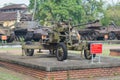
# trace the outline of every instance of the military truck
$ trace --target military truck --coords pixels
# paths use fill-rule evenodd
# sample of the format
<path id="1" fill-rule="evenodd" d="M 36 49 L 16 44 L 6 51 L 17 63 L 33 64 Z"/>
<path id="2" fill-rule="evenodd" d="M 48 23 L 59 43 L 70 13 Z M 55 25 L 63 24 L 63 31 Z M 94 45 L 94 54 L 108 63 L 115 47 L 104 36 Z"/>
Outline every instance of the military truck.
<path id="1" fill-rule="evenodd" d="M 84 50 L 84 57 L 87 59 L 91 59 L 92 55 L 91 56 L 90 49 L 90 45 L 91 43 L 86 42 L 88 41 L 82 41 L 80 40 L 80 36 L 78 32 L 75 28 L 76 27 L 71 26 L 71 21 L 66 21 L 68 22 L 64 21 L 66 22 L 55 22 L 53 26 L 51 27 L 45 27 L 41 28 L 41 35 L 42 35 L 39 42 L 35 44 L 34 42 L 30 41 L 28 41 L 22 45 L 22 50 L 25 54 L 27 56 L 33 56 L 34 52 L 34 49 L 45 49 L 49 50 L 50 54 L 56 55 L 58 61 L 62 61 L 67 59 L 68 54 L 68 50 L 74 50 L 81 51 L 81 54 Z M 93 56 L 94 57 L 95 57 L 95 53 Z"/>

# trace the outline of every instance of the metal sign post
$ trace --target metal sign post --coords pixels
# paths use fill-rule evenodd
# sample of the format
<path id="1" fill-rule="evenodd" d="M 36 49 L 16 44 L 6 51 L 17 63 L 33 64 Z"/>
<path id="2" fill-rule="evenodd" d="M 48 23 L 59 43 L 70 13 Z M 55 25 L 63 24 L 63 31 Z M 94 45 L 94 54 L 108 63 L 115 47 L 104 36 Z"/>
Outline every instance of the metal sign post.
<path id="1" fill-rule="evenodd" d="M 92 43 L 90 46 L 90 52 L 92 56 L 92 61 L 91 61 L 93 64 L 93 55 L 95 54 L 99 54 L 98 58 L 98 62 L 101 63 L 100 60 L 101 62 L 101 58 L 100 54 L 102 54 L 102 43 Z"/>
<path id="2" fill-rule="evenodd" d="M 99 59 L 98 63 L 101 63 L 101 58 L 100 53 L 98 57 L 100 57 L 97 59 Z"/>
<path id="3" fill-rule="evenodd" d="M 93 53 L 92 55 L 92 59 L 91 63 L 93 64 Z"/>

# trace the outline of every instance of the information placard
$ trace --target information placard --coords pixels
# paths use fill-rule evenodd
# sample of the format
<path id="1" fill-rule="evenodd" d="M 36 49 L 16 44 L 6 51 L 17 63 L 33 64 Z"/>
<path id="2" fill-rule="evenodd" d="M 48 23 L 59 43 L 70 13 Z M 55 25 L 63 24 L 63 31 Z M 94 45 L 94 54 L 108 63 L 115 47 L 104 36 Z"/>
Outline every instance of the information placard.
<path id="1" fill-rule="evenodd" d="M 90 50 L 91 54 L 102 54 L 102 44 L 100 43 L 92 43 L 90 46 Z"/>

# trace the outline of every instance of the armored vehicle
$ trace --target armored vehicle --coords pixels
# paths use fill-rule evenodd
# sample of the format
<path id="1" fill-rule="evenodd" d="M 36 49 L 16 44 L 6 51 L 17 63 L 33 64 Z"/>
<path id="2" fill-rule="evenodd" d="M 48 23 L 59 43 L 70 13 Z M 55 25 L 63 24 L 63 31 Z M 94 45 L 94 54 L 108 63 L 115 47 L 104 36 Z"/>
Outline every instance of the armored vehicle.
<path id="1" fill-rule="evenodd" d="M 15 27 L 13 31 L 14 31 L 15 35 L 16 42 L 17 41 L 21 41 L 21 40 L 25 41 L 36 40 L 34 41 L 39 41 L 40 37 L 38 36 L 40 36 L 39 31 L 39 26 L 38 22 L 34 21 L 19 21 L 21 22 L 17 22 L 15 25 Z"/>
<path id="2" fill-rule="evenodd" d="M 0 25 L 0 40 L 2 40 L 2 36 L 6 36 L 6 39 L 4 39 L 8 42 L 12 42 L 13 41 L 15 37 L 14 33 L 11 29 L 7 27 L 2 27 L 4 26 Z"/>
<path id="3" fill-rule="evenodd" d="M 105 27 L 100 25 L 99 20 L 96 21 L 85 24 L 83 24 L 87 26 L 85 27 L 87 28 L 79 30 L 79 33 L 81 37 L 81 40 L 116 40 L 114 39 L 118 40 L 116 39 L 120 40 L 120 27 L 118 26 L 113 22 L 112 22 L 107 26 Z"/>
<path id="4" fill-rule="evenodd" d="M 25 55 L 29 56 L 33 56 L 34 52 L 34 49 L 45 49 L 49 50 L 50 54 L 55 55 L 56 55 L 58 61 L 62 61 L 67 59 L 68 54 L 68 50 L 74 50 L 81 51 L 81 54 L 84 50 L 84 57 L 87 59 L 91 59 L 90 47 L 90 45 L 91 43 L 86 42 L 88 41 L 82 41 L 80 40 L 80 36 L 77 30 L 72 26 L 71 25 L 70 21 L 65 22 L 67 21 L 63 22 L 55 22 L 53 26 L 51 27 L 47 27 L 41 28 L 41 35 L 42 35 L 39 42 L 37 44 L 31 41 L 28 41 L 22 45 L 22 49 L 25 53 Z M 94 57 L 95 57 L 95 53 L 93 56 Z"/>
<path id="5" fill-rule="evenodd" d="M 120 40 L 120 27 L 118 26 L 113 22 L 111 22 L 107 28 L 108 34 L 108 38 L 109 40 L 113 40 L 117 39 Z"/>
<path id="6" fill-rule="evenodd" d="M 99 20 L 95 20 L 97 21 L 91 22 L 84 24 L 86 27 L 87 28 L 79 30 L 79 33 L 81 37 L 81 40 L 104 40 L 108 33 L 107 27 L 104 27 L 100 25 Z"/>

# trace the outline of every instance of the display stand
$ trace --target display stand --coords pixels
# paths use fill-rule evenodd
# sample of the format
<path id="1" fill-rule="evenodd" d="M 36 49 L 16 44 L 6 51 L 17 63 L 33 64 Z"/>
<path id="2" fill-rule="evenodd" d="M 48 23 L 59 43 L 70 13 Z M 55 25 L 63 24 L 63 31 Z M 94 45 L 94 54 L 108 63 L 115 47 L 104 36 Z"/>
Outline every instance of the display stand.
<path id="1" fill-rule="evenodd" d="M 91 63 L 95 63 L 94 62 L 93 58 L 94 59 L 93 55 L 96 54 L 97 55 L 98 53 L 98 63 L 101 63 L 101 59 L 102 49 L 102 43 L 92 43 L 90 46 L 90 52 L 92 56 Z"/>

